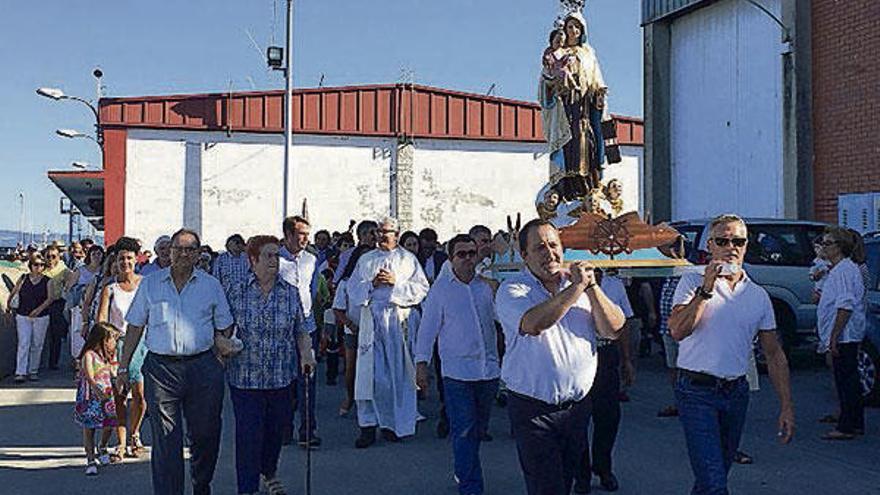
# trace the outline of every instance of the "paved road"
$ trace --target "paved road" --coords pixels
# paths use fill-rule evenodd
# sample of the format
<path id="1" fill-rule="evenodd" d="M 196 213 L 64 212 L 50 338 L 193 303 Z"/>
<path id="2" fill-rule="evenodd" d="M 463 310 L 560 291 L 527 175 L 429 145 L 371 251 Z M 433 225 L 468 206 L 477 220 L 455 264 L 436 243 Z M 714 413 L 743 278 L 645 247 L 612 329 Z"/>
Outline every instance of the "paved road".
<path id="1" fill-rule="evenodd" d="M 743 448 L 755 457 L 755 465 L 733 467 L 731 486 L 733 493 L 762 494 L 880 494 L 880 413 L 869 409 L 867 436 L 854 442 L 828 443 L 817 438 L 826 429 L 815 420 L 835 407 L 828 374 L 822 370 L 797 370 L 793 378 L 799 427 L 795 443 L 782 447 L 775 442 L 776 401 L 768 380 L 762 376 L 762 390 L 753 394 Z M 34 387 L 15 386 L 7 379 L 0 386 L 0 493 L 9 495 L 74 494 L 114 494 L 137 495 L 150 493 L 149 466 L 147 460 L 106 467 L 97 478 L 84 478 L 80 433 L 71 419 L 73 394 L 71 379 L 56 373 Z M 357 431 L 354 419 L 336 417 L 336 409 L 342 394 L 341 387 L 320 386 L 318 404 L 320 432 L 325 444 L 313 454 L 313 493 L 340 495 L 400 494 L 453 495 L 457 493 L 451 474 L 451 452 L 447 442 L 433 437 L 437 405 L 433 397 L 419 406 L 430 419 L 421 425 L 417 436 L 394 446 L 380 442 L 363 452 L 352 447 Z M 631 392 L 632 401 L 624 406 L 623 422 L 615 456 L 616 470 L 622 486 L 620 494 L 681 494 L 689 492 L 691 476 L 680 426 L 675 419 L 656 419 L 655 412 L 672 398 L 659 358 L 653 357 L 641 360 L 637 385 Z M 524 494 L 514 443 L 509 436 L 506 410 L 495 408 L 490 429 L 496 440 L 483 446 L 482 454 L 488 494 Z M 228 401 L 224 410 L 223 446 L 213 487 L 216 494 L 235 494 L 232 410 Z M 302 493 L 305 453 L 296 447 L 286 447 L 282 454 L 280 474 L 293 495 Z"/>

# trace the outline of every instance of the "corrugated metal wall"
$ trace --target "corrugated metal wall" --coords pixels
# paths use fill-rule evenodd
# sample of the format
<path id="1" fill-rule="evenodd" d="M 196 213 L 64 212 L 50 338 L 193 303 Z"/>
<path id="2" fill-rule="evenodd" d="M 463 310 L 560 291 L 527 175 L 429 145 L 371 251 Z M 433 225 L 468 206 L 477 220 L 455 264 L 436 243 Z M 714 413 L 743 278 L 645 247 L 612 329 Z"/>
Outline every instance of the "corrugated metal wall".
<path id="1" fill-rule="evenodd" d="M 662 18 L 673 14 L 688 8 L 693 7 L 697 4 L 712 0 L 642 0 L 642 24 L 648 24 Z"/>
<path id="2" fill-rule="evenodd" d="M 671 27 L 671 110 L 670 137 L 672 168 L 672 214 L 674 219 L 701 218 L 732 211 L 748 216 L 782 217 L 784 213 L 782 173 L 782 48 L 778 28 L 758 10 L 740 0 L 723 0 L 674 20 Z M 781 9 L 781 0 L 766 0 L 766 4 L 777 14 Z"/>

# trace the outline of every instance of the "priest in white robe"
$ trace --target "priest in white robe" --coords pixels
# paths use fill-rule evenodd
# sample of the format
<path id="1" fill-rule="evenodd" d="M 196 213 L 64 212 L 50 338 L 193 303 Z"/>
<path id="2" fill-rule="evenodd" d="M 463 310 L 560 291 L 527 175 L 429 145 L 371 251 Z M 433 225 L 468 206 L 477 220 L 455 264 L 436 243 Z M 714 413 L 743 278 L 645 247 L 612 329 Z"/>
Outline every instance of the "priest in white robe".
<path id="1" fill-rule="evenodd" d="M 417 331 L 417 313 L 415 308 L 427 295 L 429 284 L 417 258 L 398 244 L 399 227 L 397 221 L 389 218 L 382 221 L 378 233 L 378 249 L 362 255 L 347 285 L 350 304 L 361 308 L 355 389 L 360 435 L 355 444 L 357 448 L 366 448 L 375 442 L 377 428 L 381 429 L 384 440 L 393 442 L 415 433 L 417 417 L 417 404 L 414 366 L 409 348 L 409 333 Z"/>

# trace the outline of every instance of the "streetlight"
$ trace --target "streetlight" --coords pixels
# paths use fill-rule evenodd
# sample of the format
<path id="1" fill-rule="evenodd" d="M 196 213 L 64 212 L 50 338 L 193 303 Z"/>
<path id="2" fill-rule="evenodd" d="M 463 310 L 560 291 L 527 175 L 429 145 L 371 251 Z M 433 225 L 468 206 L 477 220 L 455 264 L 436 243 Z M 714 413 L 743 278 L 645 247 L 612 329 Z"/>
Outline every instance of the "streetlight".
<path id="1" fill-rule="evenodd" d="M 293 85 L 292 62 L 293 38 L 293 0 L 287 0 L 287 25 L 286 50 L 280 47 L 272 46 L 267 49 L 267 64 L 271 69 L 283 71 L 285 76 L 285 143 L 283 173 L 283 200 L 282 209 L 284 218 L 288 217 L 288 210 L 290 171 L 290 162 L 292 143 L 292 97 Z"/>

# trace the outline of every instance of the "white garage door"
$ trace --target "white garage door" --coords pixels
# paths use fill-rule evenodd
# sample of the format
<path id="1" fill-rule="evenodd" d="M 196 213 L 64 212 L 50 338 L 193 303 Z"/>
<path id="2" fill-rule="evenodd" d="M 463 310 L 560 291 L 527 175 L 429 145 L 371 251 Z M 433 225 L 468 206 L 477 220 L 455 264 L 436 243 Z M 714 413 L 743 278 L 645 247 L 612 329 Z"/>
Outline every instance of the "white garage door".
<path id="1" fill-rule="evenodd" d="M 671 105 L 672 211 L 674 219 L 705 217 L 725 212 L 734 212 L 748 216 L 782 217 L 783 212 L 782 149 L 782 45 L 779 27 L 761 11 L 746 2 L 735 0 L 723 0 L 679 18 L 671 26 Z M 759 0 L 779 16 L 781 0 Z"/>

